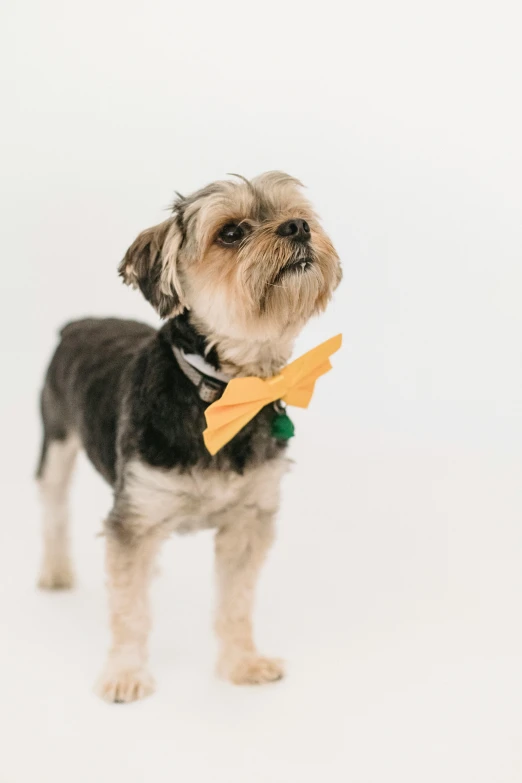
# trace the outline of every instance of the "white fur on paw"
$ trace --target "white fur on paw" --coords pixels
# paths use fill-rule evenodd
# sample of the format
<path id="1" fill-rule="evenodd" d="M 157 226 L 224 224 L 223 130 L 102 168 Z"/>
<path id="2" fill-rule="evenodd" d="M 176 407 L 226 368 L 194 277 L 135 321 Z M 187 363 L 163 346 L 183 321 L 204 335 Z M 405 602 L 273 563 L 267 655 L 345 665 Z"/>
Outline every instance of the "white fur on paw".
<path id="1" fill-rule="evenodd" d="M 109 663 L 97 682 L 94 691 L 104 700 L 111 703 L 127 703 L 145 698 L 153 693 L 155 689 L 154 679 L 145 668 L 122 668 Z"/>
<path id="2" fill-rule="evenodd" d="M 218 670 L 233 683 L 240 685 L 252 685 L 269 683 L 282 679 L 285 673 L 284 663 L 279 659 L 270 658 L 252 655 L 248 655 L 233 662 L 227 663 L 226 659 L 222 659 Z"/>
<path id="3" fill-rule="evenodd" d="M 71 589 L 74 585 L 74 575 L 72 570 L 68 563 L 58 567 L 51 567 L 47 565 L 43 566 L 38 582 L 38 588 L 48 590 L 62 590 Z"/>

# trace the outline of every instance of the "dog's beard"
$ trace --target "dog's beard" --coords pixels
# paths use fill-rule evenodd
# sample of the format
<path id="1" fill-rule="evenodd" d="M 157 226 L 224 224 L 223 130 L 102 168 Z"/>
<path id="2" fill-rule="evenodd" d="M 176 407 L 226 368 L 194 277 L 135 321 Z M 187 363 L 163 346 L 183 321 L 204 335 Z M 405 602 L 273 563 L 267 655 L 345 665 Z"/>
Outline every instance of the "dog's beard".
<path id="1" fill-rule="evenodd" d="M 278 324 L 283 327 L 292 323 L 301 323 L 324 309 L 337 282 L 339 263 L 334 250 L 326 238 L 312 244 L 284 242 L 274 242 L 272 235 L 269 241 L 256 243 L 257 247 L 245 247 L 238 255 L 238 285 L 242 292 L 242 298 L 248 301 L 250 315 L 259 320 Z"/>

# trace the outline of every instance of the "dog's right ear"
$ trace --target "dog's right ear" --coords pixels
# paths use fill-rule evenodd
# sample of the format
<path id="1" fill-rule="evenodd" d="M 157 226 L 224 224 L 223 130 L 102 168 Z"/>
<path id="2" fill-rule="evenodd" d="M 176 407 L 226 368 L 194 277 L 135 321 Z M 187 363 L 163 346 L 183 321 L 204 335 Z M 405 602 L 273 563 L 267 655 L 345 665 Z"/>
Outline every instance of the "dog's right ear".
<path id="1" fill-rule="evenodd" d="M 119 267 L 119 273 L 125 283 L 135 288 L 139 287 L 145 297 L 157 311 L 161 318 L 173 317 L 183 311 L 186 307 L 178 275 L 178 253 L 182 240 L 182 233 L 174 217 L 160 224 L 142 232 L 129 248 Z"/>

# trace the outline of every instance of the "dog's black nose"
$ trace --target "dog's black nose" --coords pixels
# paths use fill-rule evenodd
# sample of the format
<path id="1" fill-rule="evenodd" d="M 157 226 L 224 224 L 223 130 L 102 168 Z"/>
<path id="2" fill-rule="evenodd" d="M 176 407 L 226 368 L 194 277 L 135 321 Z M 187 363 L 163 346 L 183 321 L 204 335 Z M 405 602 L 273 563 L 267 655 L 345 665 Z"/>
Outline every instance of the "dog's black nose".
<path id="1" fill-rule="evenodd" d="M 279 226 L 276 233 L 281 236 L 288 237 L 292 239 L 304 242 L 310 240 L 310 228 L 306 220 L 300 219 L 292 219 L 286 221 Z"/>

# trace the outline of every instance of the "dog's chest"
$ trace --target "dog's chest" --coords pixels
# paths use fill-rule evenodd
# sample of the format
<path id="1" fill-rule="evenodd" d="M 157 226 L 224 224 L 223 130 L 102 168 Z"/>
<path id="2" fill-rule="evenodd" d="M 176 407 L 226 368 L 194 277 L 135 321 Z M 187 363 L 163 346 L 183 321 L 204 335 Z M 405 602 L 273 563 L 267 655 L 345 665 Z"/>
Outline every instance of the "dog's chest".
<path id="1" fill-rule="evenodd" d="M 128 465 L 125 482 L 125 495 L 133 516 L 137 516 L 145 527 L 161 525 L 170 530 L 181 533 L 218 526 L 245 509 L 276 510 L 278 505 L 280 477 L 288 468 L 288 459 L 276 458 L 241 474 L 231 471 L 204 470 L 195 468 L 183 473 L 175 469 L 167 470 L 153 467 L 139 461 L 133 461 Z"/>

